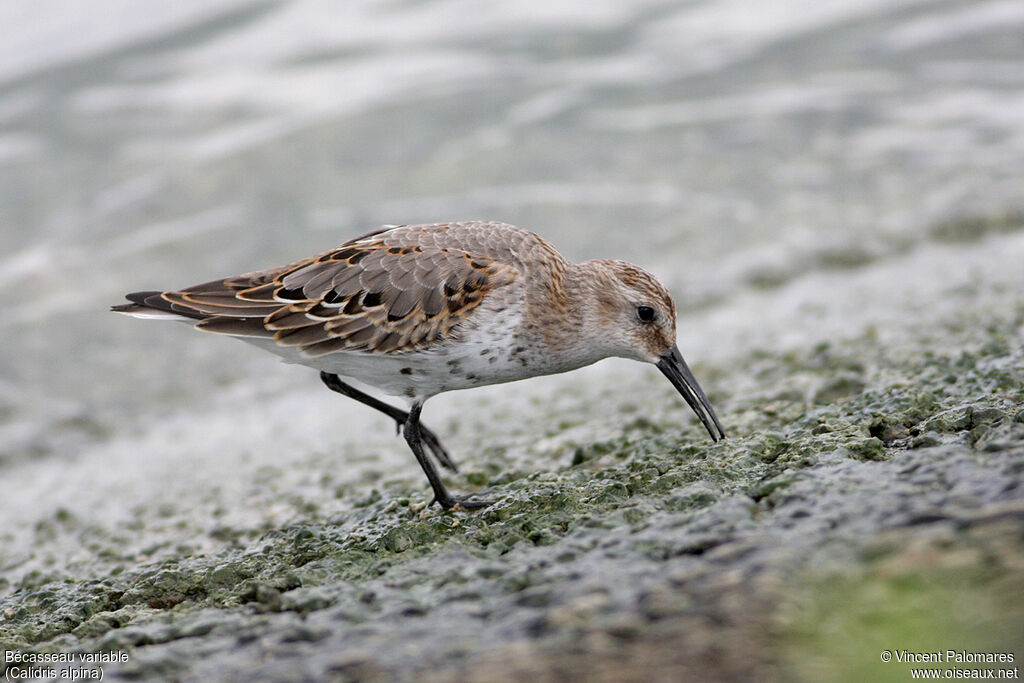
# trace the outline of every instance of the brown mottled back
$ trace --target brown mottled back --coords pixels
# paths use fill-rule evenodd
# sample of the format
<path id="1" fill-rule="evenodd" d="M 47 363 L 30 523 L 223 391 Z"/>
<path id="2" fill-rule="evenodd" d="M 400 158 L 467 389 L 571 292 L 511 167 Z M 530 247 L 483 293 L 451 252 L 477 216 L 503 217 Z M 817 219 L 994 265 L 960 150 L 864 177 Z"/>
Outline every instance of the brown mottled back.
<path id="1" fill-rule="evenodd" d="M 469 223 L 387 227 L 351 240 L 330 251 L 281 267 L 217 280 L 178 291 L 142 292 L 128 296 L 138 307 L 163 310 L 199 320 L 197 329 L 240 336 L 272 338 L 279 345 L 299 347 L 310 358 L 345 349 L 385 353 L 422 349 L 447 339 L 453 328 L 468 317 L 491 292 L 518 279 L 527 263 L 557 251 L 533 233 L 500 223 Z"/>

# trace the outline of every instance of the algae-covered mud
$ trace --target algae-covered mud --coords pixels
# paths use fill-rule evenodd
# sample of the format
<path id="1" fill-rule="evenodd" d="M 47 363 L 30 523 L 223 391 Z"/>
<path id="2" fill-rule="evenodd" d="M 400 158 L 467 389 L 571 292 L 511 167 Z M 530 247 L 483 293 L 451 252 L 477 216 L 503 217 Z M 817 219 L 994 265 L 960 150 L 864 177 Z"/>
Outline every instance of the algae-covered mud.
<path id="1" fill-rule="evenodd" d="M 779 350 L 751 347 L 732 363 L 696 364 L 714 390 L 730 439 L 710 445 L 667 386 L 638 366 L 624 365 L 592 383 L 600 394 L 558 400 L 568 423 L 542 418 L 543 404 L 530 411 L 533 425 L 500 429 L 475 452 L 460 438 L 466 469 L 460 488 L 487 488 L 498 503 L 475 515 L 424 507 L 427 497 L 413 470 L 371 481 L 335 487 L 327 476 L 287 490 L 289 518 L 254 528 L 209 520 L 202 539 L 171 509 L 151 537 L 176 539 L 175 548 L 144 550 L 149 522 L 127 529 L 97 529 L 68 511 L 37 520 L 33 533 L 41 548 L 68 536 L 90 556 L 53 571 L 33 570 L 4 585 L 2 640 L 14 652 L 126 652 L 128 661 L 102 664 L 106 676 L 151 679 L 361 679 L 490 680 L 587 676 L 599 680 L 697 678 L 907 678 L 910 665 L 880 662 L 884 650 L 1021 653 L 1024 626 L 1024 306 L 1009 267 L 1004 281 L 948 274 L 942 307 L 902 310 L 905 321 L 882 332 L 862 325 L 851 338 Z M 966 265 L 1024 258 L 1023 230 L 946 249 Z M 876 282 L 892 268 L 913 269 L 913 253 L 862 274 Z M 813 295 L 805 294 L 804 315 L 790 318 L 795 325 L 816 319 Z M 865 302 L 867 320 L 891 301 Z M 765 302 L 788 294 L 775 290 L 762 294 Z M 846 284 L 865 295 L 852 275 Z"/>
<path id="2" fill-rule="evenodd" d="M 1024 669 L 1024 44 L 1024 8 L 1017 2 L 812 3 L 632 2 L 496 3 L 472 12 L 454 3 L 351 3 L 343 15 L 315 2 L 183 1 L 161 8 L 98 0 L 80 13 L 66 4 L 11 13 L 0 24 L 0 297 L 0 646 L 6 678 L 103 676 L 105 680 L 665 680 L 909 680 L 913 665 L 958 677 Z M 428 487 L 390 420 L 324 389 L 314 374 L 228 339 L 107 314 L 126 291 L 176 286 L 288 261 L 379 225 L 470 218 L 502 219 L 539 231 L 571 258 L 622 257 L 648 267 L 670 287 L 679 307 L 679 346 L 720 414 L 729 439 L 714 444 L 655 367 L 612 360 L 568 374 L 435 397 L 422 416 L 461 464 L 451 490 L 486 493 L 496 504 L 476 513 L 430 508 Z"/>

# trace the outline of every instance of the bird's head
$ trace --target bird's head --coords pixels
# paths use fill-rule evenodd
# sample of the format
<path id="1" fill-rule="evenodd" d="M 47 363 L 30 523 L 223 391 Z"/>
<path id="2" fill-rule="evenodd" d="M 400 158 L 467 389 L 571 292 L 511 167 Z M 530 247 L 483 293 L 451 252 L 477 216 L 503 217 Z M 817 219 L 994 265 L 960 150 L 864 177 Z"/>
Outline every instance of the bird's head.
<path id="1" fill-rule="evenodd" d="M 593 280 L 597 290 L 589 293 L 590 300 L 594 302 L 592 314 L 596 320 L 596 331 L 603 338 L 599 341 L 607 354 L 655 364 L 670 381 L 694 411 L 715 441 L 724 437 L 724 433 L 710 402 L 685 362 L 676 344 L 676 312 L 674 302 L 665 287 L 650 273 L 632 264 L 618 260 L 597 260 L 582 264 L 600 275 Z"/>

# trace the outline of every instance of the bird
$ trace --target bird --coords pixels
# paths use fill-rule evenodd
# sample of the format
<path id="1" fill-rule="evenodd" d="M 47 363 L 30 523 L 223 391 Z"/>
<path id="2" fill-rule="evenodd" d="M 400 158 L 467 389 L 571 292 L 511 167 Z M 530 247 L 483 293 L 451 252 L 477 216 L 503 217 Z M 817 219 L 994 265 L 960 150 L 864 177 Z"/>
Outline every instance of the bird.
<path id="1" fill-rule="evenodd" d="M 716 413 L 676 345 L 676 307 L 667 289 L 648 271 L 619 259 L 602 259 L 573 263 L 536 233 L 499 221 L 469 221 L 413 225 L 385 226 L 349 240 L 335 248 L 286 265 L 215 280 L 177 290 L 133 292 L 111 310 L 133 317 L 185 321 L 202 331 L 235 337 L 263 348 L 289 361 L 316 369 L 327 388 L 369 406 L 393 419 L 427 478 L 436 502 L 444 509 L 476 510 L 494 503 L 490 500 L 455 496 L 447 489 L 434 463 L 457 473 L 459 468 L 436 434 L 420 421 L 425 400 L 440 393 L 574 370 L 611 356 L 655 364 L 691 408 L 715 442 L 726 437 Z M 352 384 L 352 380 L 407 402 L 408 411 L 363 391 Z"/>

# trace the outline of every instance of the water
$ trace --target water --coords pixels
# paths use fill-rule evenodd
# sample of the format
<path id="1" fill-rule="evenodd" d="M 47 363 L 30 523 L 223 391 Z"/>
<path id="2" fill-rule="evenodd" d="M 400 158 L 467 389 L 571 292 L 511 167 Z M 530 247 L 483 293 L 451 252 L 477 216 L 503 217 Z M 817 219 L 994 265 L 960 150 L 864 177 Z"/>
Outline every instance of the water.
<path id="1" fill-rule="evenodd" d="M 458 0 L 430 2 L 209 2 L 145 3 L 98 0 L 76 9 L 63 2 L 10 3 L 0 10 L 0 334 L 0 474 L 9 492 L 0 506 L 9 553 L 0 566 L 27 568 L 67 563 L 64 541 L 28 548 L 32 524 L 60 507 L 112 529 L 130 519 L 156 526 L 164 505 L 190 507 L 198 531 L 217 515 L 270 524 L 293 513 L 280 495 L 318 482 L 312 471 L 330 471 L 350 453 L 338 480 L 418 474 L 383 419 L 328 395 L 307 370 L 283 366 L 238 342 L 107 314 L 128 290 L 174 287 L 293 260 L 382 224 L 497 218 L 539 231 L 574 259 L 614 255 L 647 265 L 671 286 L 681 307 L 681 344 L 693 364 L 738 364 L 752 347 L 808 343 L 877 325 L 906 326 L 906 312 L 941 302 L 942 283 L 1020 285 L 1021 241 L 989 242 L 963 251 L 941 244 L 941 226 L 974 216 L 993 220 L 1024 211 L 1024 5 L 1017 0 L 974 2 L 806 1 L 477 3 Z M 623 377 L 643 376 L 640 369 L 611 362 L 575 376 L 437 399 L 428 409 L 439 430 L 460 428 L 455 450 L 468 451 L 473 435 L 548 416 L 548 403 Z M 826 326 L 808 312 L 836 306 Z"/>

